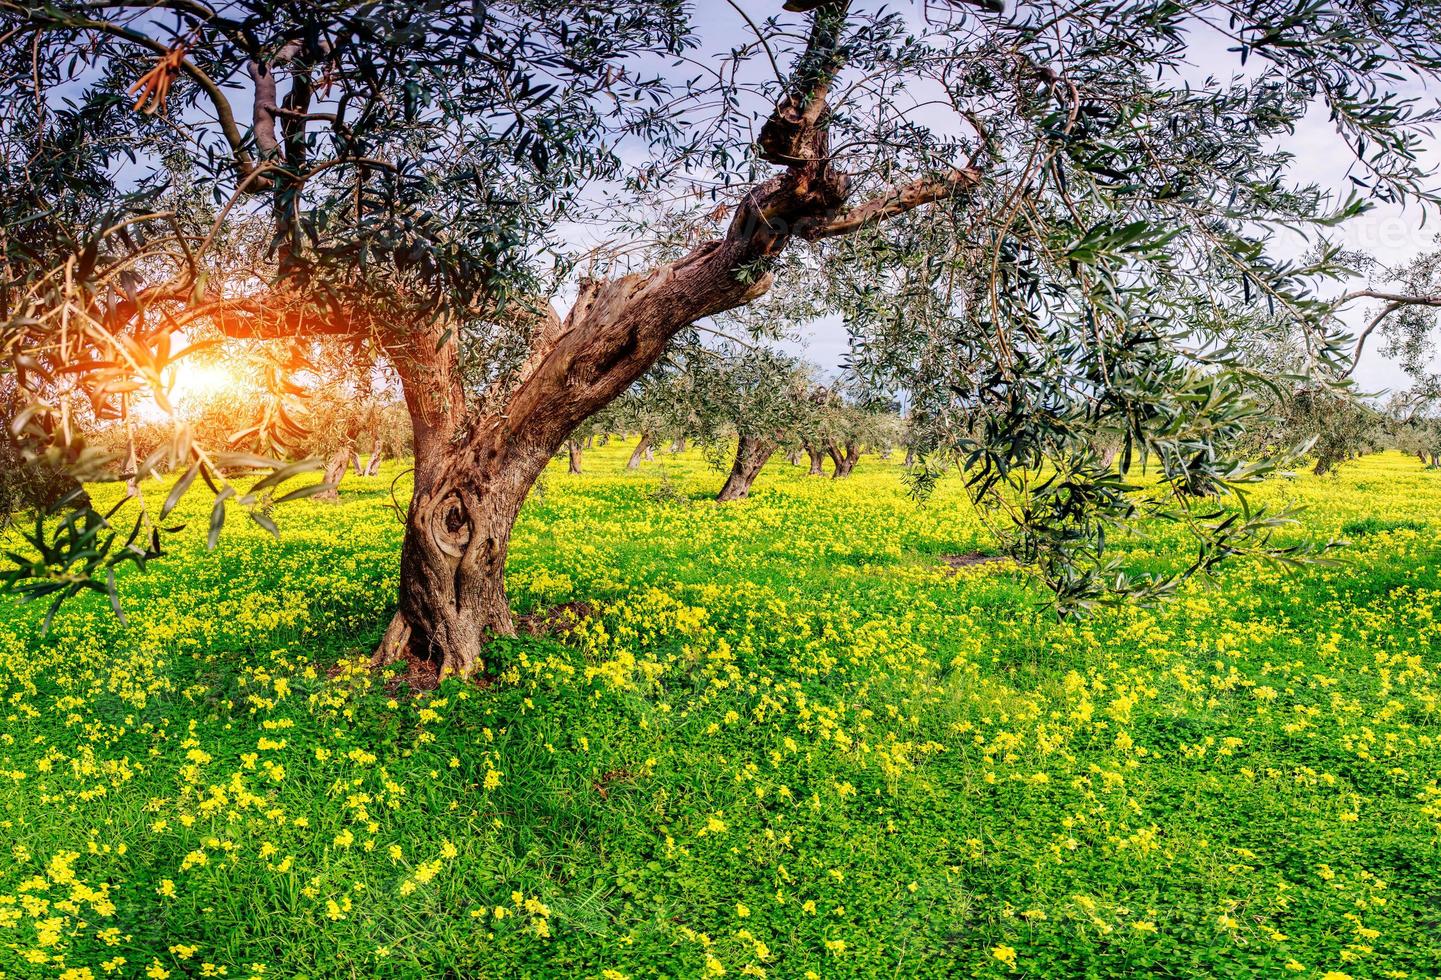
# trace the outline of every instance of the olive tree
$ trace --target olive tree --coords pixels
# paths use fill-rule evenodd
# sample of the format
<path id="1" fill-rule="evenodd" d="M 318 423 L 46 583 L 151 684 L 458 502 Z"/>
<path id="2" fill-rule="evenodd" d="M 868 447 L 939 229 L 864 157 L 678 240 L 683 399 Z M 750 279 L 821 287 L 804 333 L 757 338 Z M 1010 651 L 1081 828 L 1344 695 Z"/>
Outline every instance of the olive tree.
<path id="1" fill-rule="evenodd" d="M 1391 448 L 1415 456 L 1424 465 L 1430 468 L 1441 466 L 1441 414 L 1438 410 L 1438 397 L 1436 392 L 1427 387 L 1419 386 L 1411 391 L 1399 393 L 1391 399 L 1387 413 L 1385 437 Z"/>
<path id="2" fill-rule="evenodd" d="M 774 453 L 793 438 L 793 434 L 811 410 L 809 374 L 798 360 L 765 347 L 695 349 L 686 360 L 685 374 L 695 425 L 690 434 L 703 445 L 718 468 L 730 459 L 729 474 L 716 499 L 723 502 L 747 498 L 757 476 Z"/>

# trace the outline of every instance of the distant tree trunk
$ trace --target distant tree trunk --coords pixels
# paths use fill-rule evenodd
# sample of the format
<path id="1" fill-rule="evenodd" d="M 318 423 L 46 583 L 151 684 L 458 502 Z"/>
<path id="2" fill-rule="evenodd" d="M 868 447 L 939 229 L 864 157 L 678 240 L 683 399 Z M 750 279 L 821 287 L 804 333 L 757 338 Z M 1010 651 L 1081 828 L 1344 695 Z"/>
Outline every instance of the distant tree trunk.
<path id="1" fill-rule="evenodd" d="M 1319 476 L 1325 475 L 1331 468 L 1330 463 L 1324 458 L 1318 458 L 1313 467 L 1313 474 Z"/>
<path id="2" fill-rule="evenodd" d="M 584 449 L 591 449 L 594 444 L 594 434 L 590 435 L 587 435 L 584 440 Z"/>
<path id="3" fill-rule="evenodd" d="M 777 443 L 768 439 L 746 435 L 739 439 L 736 456 L 732 469 L 726 482 L 716 499 L 723 502 L 746 498 L 754 481 L 766 462 L 777 448 Z"/>
<path id="4" fill-rule="evenodd" d="M 673 440 L 669 451 L 673 454 L 684 452 L 686 448 L 686 440 L 684 436 L 679 436 Z"/>
<path id="5" fill-rule="evenodd" d="M 325 501 L 335 502 L 339 500 L 339 487 L 349 467 L 349 463 L 353 452 L 349 446 L 336 449 L 327 459 L 323 474 L 323 483 L 330 485 L 328 489 L 316 495 L 315 499 Z"/>
<path id="6" fill-rule="evenodd" d="M 1441 456 L 1433 452 L 1430 456 L 1429 464 L 1432 468 L 1436 468 L 1441 465 Z"/>
<path id="7" fill-rule="evenodd" d="M 349 455 L 348 465 L 352 468 L 356 476 L 364 476 L 364 467 L 362 463 L 361 457 L 357 449 L 352 448 Z"/>
<path id="8" fill-rule="evenodd" d="M 582 443 L 574 439 L 567 440 L 568 458 L 568 473 L 574 475 L 578 475 L 582 473 Z"/>
<path id="9" fill-rule="evenodd" d="M 1113 447 L 1107 447 L 1101 453 L 1101 457 L 1100 461 L 1102 469 L 1109 471 L 1114 465 L 1118 452 L 1117 448 Z"/>
<path id="10" fill-rule="evenodd" d="M 824 476 L 823 462 L 824 458 L 824 454 L 813 445 L 807 444 L 805 448 L 810 460 L 808 475 L 813 476 Z"/>
<path id="11" fill-rule="evenodd" d="M 371 477 L 378 475 L 383 455 L 383 441 L 378 431 L 373 437 L 371 451 L 364 475 Z"/>
<path id="12" fill-rule="evenodd" d="M 910 446 L 907 446 L 906 452 L 903 464 L 907 469 L 915 465 L 916 461 L 916 456 L 914 448 Z"/>
<path id="13" fill-rule="evenodd" d="M 853 440 L 849 440 L 845 443 L 844 450 L 834 444 L 829 445 L 827 449 L 835 467 L 833 478 L 844 478 L 849 476 L 860 456 L 859 445 Z"/>
<path id="14" fill-rule="evenodd" d="M 797 448 L 792 448 L 787 451 L 786 457 L 789 464 L 795 466 L 801 464 L 801 450 Z"/>
<path id="15" fill-rule="evenodd" d="M 642 431 L 638 442 L 626 465 L 627 470 L 634 470 L 638 469 L 643 456 L 647 453 L 651 445 L 652 437 L 648 432 Z"/>
<path id="16" fill-rule="evenodd" d="M 647 445 L 644 452 L 644 457 L 646 461 L 654 461 L 654 453 L 652 445 Z"/>

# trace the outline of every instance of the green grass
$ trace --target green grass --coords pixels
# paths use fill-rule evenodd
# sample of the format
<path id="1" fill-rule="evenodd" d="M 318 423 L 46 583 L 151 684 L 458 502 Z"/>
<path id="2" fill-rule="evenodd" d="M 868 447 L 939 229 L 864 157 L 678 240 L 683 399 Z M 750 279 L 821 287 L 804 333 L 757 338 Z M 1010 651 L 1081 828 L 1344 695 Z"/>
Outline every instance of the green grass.
<path id="1" fill-rule="evenodd" d="M 121 581 L 131 626 L 122 629 L 100 596 L 79 600 L 39 639 L 39 610 L 0 610 L 0 827 L 12 860 L 0 863 L 0 971 L 4 976 L 345 977 L 858 976 L 1430 976 L 1441 972 L 1441 687 L 1438 683 L 1441 477 L 1396 454 L 1365 459 L 1333 477 L 1276 479 L 1259 496 L 1307 505 L 1304 532 L 1352 539 L 1344 564 L 1293 572 L 1238 562 L 1156 610 L 1126 608 L 1058 624 L 1029 576 L 1002 563 L 950 571 L 942 557 L 994 549 L 949 484 L 925 507 L 906 498 L 896 465 L 867 457 L 849 481 L 816 480 L 776 459 L 749 501 L 719 507 L 706 498 L 722 480 L 691 453 L 625 472 L 626 445 L 588 452 L 583 478 L 553 466 L 518 525 L 508 580 L 520 612 L 586 600 L 597 612 L 564 635 L 499 641 L 490 654 L 504 681 L 485 689 L 453 682 L 418 697 L 357 667 L 389 617 L 401 530 L 387 507 L 393 475 L 347 480 L 341 504 L 302 503 L 280 509 L 281 543 L 236 521 L 216 554 L 203 553 L 205 506 L 198 494 L 181 508 L 190 523 L 169 560 Z M 1128 544 L 1137 566 L 1180 561 L 1184 543 L 1168 525 Z"/>

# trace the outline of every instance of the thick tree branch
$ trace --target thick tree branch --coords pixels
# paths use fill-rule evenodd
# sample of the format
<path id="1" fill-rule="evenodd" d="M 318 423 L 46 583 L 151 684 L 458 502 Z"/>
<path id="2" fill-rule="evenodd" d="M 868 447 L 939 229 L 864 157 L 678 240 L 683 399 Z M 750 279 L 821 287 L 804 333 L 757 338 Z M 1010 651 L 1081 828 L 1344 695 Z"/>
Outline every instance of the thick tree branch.
<path id="1" fill-rule="evenodd" d="M 311 304 L 299 303 L 283 306 L 254 299 L 230 299 L 213 301 L 186 311 L 190 320 L 207 316 L 222 334 L 231 339 L 265 340 L 289 339 L 313 336 L 345 336 L 364 335 L 376 329 L 378 325 L 374 319 L 362 311 L 354 309 L 323 310 Z"/>
<path id="2" fill-rule="evenodd" d="M 760 158 L 767 162 L 784 166 L 794 166 L 810 161 L 824 160 L 828 154 L 828 132 L 823 122 L 829 108 L 827 101 L 831 85 L 844 63 L 844 50 L 841 44 L 841 36 L 846 23 L 850 0 L 827 0 L 816 8 L 806 48 L 793 69 L 788 93 L 776 106 L 759 133 L 756 143 Z"/>
<path id="3" fill-rule="evenodd" d="M 254 84 L 253 127 L 257 146 L 263 159 L 273 159 L 280 156 L 280 145 L 276 132 L 276 123 L 280 107 L 278 101 L 277 84 L 273 68 L 296 57 L 301 49 L 299 42 L 290 42 L 284 46 L 267 62 L 252 60 L 247 63 L 247 70 Z"/>
<path id="4" fill-rule="evenodd" d="M 935 202 L 952 197 L 978 186 L 982 177 L 979 170 L 968 167 L 955 170 L 943 178 L 923 178 L 890 190 L 857 206 L 827 217 L 807 219 L 799 222 L 795 230 L 797 236 L 812 241 L 854 233 L 867 226 L 878 223 Z"/>

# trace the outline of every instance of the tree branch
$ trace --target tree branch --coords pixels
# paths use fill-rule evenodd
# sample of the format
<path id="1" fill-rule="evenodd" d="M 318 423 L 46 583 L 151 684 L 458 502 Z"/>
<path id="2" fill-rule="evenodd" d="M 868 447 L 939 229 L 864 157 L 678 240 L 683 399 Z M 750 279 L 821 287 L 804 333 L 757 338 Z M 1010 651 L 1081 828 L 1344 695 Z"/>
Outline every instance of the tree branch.
<path id="1" fill-rule="evenodd" d="M 865 227 L 900 215 L 928 204 L 952 197 L 979 185 L 981 178 L 981 172 L 973 167 L 954 170 L 944 178 L 923 178 L 890 190 L 855 207 L 829 216 L 802 220 L 795 228 L 795 234 L 809 242 L 853 233 Z"/>
<path id="2" fill-rule="evenodd" d="M 248 176 L 254 164 L 244 146 L 244 139 L 235 119 L 232 107 L 219 85 L 189 59 L 182 59 L 179 68 L 204 90 L 216 113 L 216 117 L 222 133 L 231 150 L 241 179 Z M 85 30 L 93 30 L 130 41 L 164 57 L 169 51 L 168 46 L 126 26 L 107 21 L 88 19 L 68 19 L 26 7 L 30 20 L 42 28 Z"/>
<path id="3" fill-rule="evenodd" d="M 1351 364 L 1345 373 L 1347 377 L 1354 372 L 1359 364 L 1359 359 L 1370 336 L 1389 316 L 1401 309 L 1411 306 L 1441 307 L 1441 295 L 1399 293 L 1368 288 L 1349 292 L 1341 296 L 1330 305 L 1333 311 L 1358 299 L 1374 299 L 1384 301 L 1386 305 L 1372 319 L 1358 336 L 1351 359 Z"/>
<path id="4" fill-rule="evenodd" d="M 350 307 L 333 311 L 324 311 L 311 304 L 300 303 L 286 307 L 253 299 L 230 299 L 209 302 L 186 311 L 187 319 L 209 318 L 222 334 L 233 339 L 269 340 L 316 336 L 351 336 L 370 332 L 378 327 L 374 319 L 363 312 Z"/>
<path id="5" fill-rule="evenodd" d="M 758 155 L 764 161 L 783 166 L 794 166 L 810 161 L 823 161 L 827 158 L 828 130 L 821 124 L 828 110 L 827 98 L 833 81 L 845 63 L 841 39 L 848 15 L 850 0 L 825 0 L 814 13 L 806 48 L 792 70 L 790 90 L 776 106 L 757 136 Z"/>
<path id="6" fill-rule="evenodd" d="M 298 56 L 301 49 L 299 42 L 290 42 L 281 48 L 268 63 L 255 60 L 247 61 L 247 70 L 254 84 L 253 126 L 256 140 L 262 159 L 272 159 L 280 156 L 280 146 L 276 133 L 276 122 L 280 107 L 278 102 L 277 85 L 273 68 Z"/>
<path id="7" fill-rule="evenodd" d="M 1378 290 L 1368 288 L 1345 293 L 1331 304 L 1333 309 L 1337 309 L 1357 299 L 1376 299 L 1403 306 L 1413 305 L 1435 307 L 1441 307 L 1441 295 L 1415 294 L 1400 293 Z"/>

